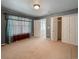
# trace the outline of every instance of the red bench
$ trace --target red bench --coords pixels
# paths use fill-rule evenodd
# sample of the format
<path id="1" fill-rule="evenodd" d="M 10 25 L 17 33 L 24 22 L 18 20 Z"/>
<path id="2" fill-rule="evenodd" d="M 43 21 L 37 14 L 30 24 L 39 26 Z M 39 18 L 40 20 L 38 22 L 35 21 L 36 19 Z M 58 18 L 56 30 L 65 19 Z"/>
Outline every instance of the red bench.
<path id="1" fill-rule="evenodd" d="M 30 34 L 28 33 L 23 34 L 15 35 L 12 37 L 13 41 L 21 40 L 26 38 L 30 38 Z"/>

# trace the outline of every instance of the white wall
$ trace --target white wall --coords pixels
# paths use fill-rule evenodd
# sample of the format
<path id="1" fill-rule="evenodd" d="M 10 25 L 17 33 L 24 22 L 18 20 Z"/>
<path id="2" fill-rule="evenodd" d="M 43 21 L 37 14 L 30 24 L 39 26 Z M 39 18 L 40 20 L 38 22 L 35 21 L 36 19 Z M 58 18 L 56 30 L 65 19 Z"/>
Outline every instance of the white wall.
<path id="1" fill-rule="evenodd" d="M 78 18 L 77 14 L 72 14 L 68 15 L 62 16 L 62 42 L 68 43 L 71 44 L 77 45 L 78 37 Z"/>

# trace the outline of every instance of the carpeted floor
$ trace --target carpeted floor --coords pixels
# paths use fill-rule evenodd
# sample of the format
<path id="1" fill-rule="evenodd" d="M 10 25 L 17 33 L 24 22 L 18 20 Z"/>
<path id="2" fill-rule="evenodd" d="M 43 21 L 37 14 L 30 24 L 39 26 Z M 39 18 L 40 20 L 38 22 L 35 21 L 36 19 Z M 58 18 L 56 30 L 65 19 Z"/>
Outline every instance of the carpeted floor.
<path id="1" fill-rule="evenodd" d="M 11 44 L 7 45 L 1 47 L 1 59 L 77 59 L 78 55 L 77 57 L 77 51 L 78 53 L 77 48 L 79 47 L 72 45 L 59 42 L 57 42 L 49 40 L 45 40 L 38 38 L 40 39 L 36 38 L 29 38 L 31 39 L 27 39 L 15 42 Z"/>

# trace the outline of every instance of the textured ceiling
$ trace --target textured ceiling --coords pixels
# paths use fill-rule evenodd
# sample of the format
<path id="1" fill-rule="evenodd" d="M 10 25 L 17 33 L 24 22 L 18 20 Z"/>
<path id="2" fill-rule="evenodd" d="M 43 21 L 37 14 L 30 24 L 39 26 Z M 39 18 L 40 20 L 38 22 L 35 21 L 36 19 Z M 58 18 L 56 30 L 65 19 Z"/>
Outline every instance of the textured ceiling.
<path id="1" fill-rule="evenodd" d="M 18 12 L 16 11 L 23 13 L 23 14 L 32 16 L 37 17 L 48 15 L 59 12 L 61 12 L 73 9 L 78 8 L 78 0 L 40 0 L 40 9 L 38 10 L 33 9 L 33 0 L 1 0 L 1 4 L 2 6 L 15 11 Z"/>

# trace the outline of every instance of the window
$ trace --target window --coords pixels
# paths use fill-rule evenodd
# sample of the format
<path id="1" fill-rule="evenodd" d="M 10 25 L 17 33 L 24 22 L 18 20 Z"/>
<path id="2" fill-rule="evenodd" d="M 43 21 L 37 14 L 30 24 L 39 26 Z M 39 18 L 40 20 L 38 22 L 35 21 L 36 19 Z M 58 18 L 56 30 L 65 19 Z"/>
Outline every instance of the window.
<path id="1" fill-rule="evenodd" d="M 31 30 L 32 20 L 25 18 L 14 16 L 8 16 L 8 24 L 7 28 L 8 36 L 11 36 L 21 34 L 30 33 L 31 35 L 32 28 Z"/>

